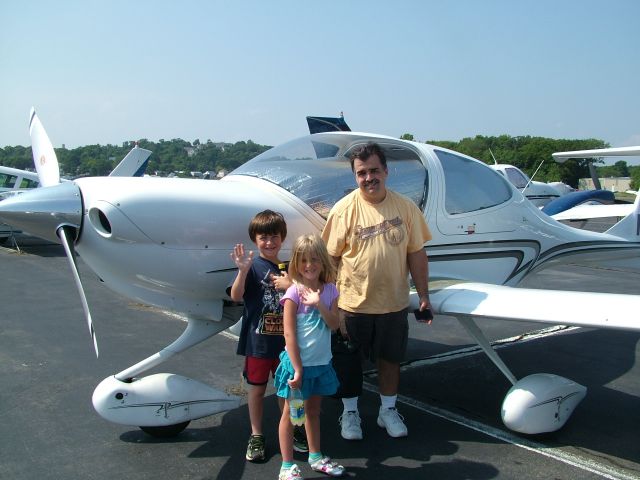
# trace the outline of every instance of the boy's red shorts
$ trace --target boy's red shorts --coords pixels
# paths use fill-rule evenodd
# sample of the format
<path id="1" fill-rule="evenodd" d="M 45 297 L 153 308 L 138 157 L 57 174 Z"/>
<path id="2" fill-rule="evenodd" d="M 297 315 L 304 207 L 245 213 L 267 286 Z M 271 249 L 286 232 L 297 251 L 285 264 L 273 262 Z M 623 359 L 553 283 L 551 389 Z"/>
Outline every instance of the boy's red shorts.
<path id="1" fill-rule="evenodd" d="M 245 363 L 243 375 L 249 384 L 254 385 L 264 385 L 268 383 L 269 379 L 269 373 L 273 376 L 280 362 L 279 358 L 269 359 L 271 358 L 262 358 L 247 356 L 245 359 Z"/>

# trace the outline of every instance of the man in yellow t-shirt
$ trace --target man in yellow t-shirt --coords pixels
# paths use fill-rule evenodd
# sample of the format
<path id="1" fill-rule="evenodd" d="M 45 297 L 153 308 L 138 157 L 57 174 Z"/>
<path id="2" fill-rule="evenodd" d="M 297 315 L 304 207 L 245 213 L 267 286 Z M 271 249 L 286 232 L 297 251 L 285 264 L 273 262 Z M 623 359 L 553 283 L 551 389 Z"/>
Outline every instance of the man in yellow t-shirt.
<path id="1" fill-rule="evenodd" d="M 392 437 L 404 437 L 408 432 L 402 417 L 395 408 L 399 381 L 400 363 L 405 355 L 408 337 L 409 273 L 413 280 L 420 299 L 420 311 L 430 308 L 428 285 L 428 260 L 423 244 L 432 237 L 422 213 L 411 200 L 386 188 L 387 166 L 383 150 L 376 143 L 369 143 L 355 150 L 350 159 L 358 188 L 336 203 L 330 212 L 322 236 L 326 243 L 328 251 L 338 266 L 337 286 L 340 294 L 338 305 L 341 315 L 341 330 L 351 342 L 359 347 L 363 356 L 375 362 L 378 369 L 381 405 L 376 423 Z M 358 406 L 358 396 L 343 398 L 344 410 L 340 420 L 342 437 L 349 440 L 363 439 Z M 347 391 L 361 392 L 363 378 L 340 378 L 341 383 L 349 384 Z"/>

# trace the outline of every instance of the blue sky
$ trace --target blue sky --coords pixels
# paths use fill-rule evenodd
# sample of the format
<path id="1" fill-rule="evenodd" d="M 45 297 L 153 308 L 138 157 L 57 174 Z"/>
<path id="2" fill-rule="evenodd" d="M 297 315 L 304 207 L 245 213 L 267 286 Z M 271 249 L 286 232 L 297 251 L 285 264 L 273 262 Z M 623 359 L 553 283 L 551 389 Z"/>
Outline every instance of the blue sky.
<path id="1" fill-rule="evenodd" d="M 560 138 L 600 138 L 614 146 L 640 144 L 640 27 L 640 0 L 579 0 L 333 1 L 150 1 L 79 1 L 3 0 L 0 4 L 0 60 L 0 145 L 28 145 L 28 112 L 34 105 L 55 147 L 113 143 L 142 138 L 228 141 L 249 140 L 271 146 L 307 133 L 305 115 L 337 116 L 342 110 L 351 129 L 397 136 L 411 132 L 417 140 L 456 140 L 473 135 L 527 135 Z"/>

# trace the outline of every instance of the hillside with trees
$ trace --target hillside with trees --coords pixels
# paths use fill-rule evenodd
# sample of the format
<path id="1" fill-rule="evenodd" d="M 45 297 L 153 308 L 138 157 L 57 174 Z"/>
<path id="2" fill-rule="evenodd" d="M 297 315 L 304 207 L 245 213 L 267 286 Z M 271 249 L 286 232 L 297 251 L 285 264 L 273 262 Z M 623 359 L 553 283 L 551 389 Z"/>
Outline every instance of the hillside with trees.
<path id="1" fill-rule="evenodd" d="M 162 139 L 156 142 L 143 139 L 138 142 L 138 146 L 152 151 L 147 172 L 151 174 L 156 172 L 165 176 L 172 172 L 181 171 L 187 176 L 190 171 L 207 172 L 230 171 L 271 147 L 257 144 L 250 140 L 233 143 L 214 143 L 210 141 L 203 143 L 196 139 L 192 143 L 181 139 L 175 139 L 168 141 Z M 71 177 L 107 175 L 130 150 L 134 146 L 134 142 L 124 142 L 121 146 L 109 145 L 91 145 L 79 147 L 73 149 L 57 148 L 55 150 L 63 175 Z M 23 169 L 33 169 L 33 163 L 31 147 L 16 146 L 0 148 L 0 165 Z"/>

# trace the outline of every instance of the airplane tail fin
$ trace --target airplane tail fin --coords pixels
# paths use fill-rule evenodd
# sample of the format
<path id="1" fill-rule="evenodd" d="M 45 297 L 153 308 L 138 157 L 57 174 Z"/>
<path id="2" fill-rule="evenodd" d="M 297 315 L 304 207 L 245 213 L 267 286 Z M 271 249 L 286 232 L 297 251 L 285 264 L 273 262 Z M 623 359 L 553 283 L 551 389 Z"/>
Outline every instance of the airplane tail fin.
<path id="1" fill-rule="evenodd" d="M 116 176 L 139 177 L 143 175 L 148 165 L 148 159 L 152 152 L 148 150 L 141 148 L 136 145 L 121 161 L 112 171 L 109 176 Z"/>
<path id="2" fill-rule="evenodd" d="M 339 117 L 322 117 L 308 116 L 306 117 L 310 133 L 311 134 L 338 131 L 351 131 L 350 127 L 347 124 L 342 115 Z"/>
<path id="3" fill-rule="evenodd" d="M 608 230 L 605 233 L 619 237 L 629 241 L 640 241 L 640 189 L 636 194 L 633 211 Z"/>

